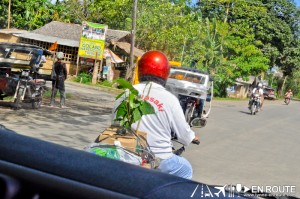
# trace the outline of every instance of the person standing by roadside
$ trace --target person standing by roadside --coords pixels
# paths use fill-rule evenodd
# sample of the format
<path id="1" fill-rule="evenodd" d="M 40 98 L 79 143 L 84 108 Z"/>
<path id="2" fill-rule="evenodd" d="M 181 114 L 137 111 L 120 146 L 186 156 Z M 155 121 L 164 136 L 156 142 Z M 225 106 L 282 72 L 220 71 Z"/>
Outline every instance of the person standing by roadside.
<path id="1" fill-rule="evenodd" d="M 60 107 L 63 108 L 65 107 L 65 83 L 64 83 L 67 78 L 67 73 L 66 64 L 62 62 L 64 55 L 62 52 L 58 52 L 56 56 L 57 57 L 57 61 L 53 65 L 55 77 L 52 78 L 55 78 L 53 82 L 52 83 L 52 88 L 51 101 L 50 106 L 53 107 L 54 107 L 55 103 L 55 99 L 57 92 L 58 89 L 60 93 Z"/>

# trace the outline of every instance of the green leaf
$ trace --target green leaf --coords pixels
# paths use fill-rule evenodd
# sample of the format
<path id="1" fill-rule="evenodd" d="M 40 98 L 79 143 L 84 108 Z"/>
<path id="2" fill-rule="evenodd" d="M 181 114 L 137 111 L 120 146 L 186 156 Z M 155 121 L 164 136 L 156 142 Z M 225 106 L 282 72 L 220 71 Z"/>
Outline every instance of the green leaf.
<path id="1" fill-rule="evenodd" d="M 123 119 L 126 114 L 127 114 L 127 110 L 126 103 L 124 100 L 116 109 L 115 111 L 116 113 L 116 118 L 122 117 Z"/>
<path id="2" fill-rule="evenodd" d="M 134 94 L 135 95 L 139 94 L 138 93 L 138 92 L 132 85 L 132 84 L 127 81 L 123 79 L 120 79 L 116 80 L 117 83 L 124 88 L 126 88 L 130 90 L 130 92 Z"/>
<path id="3" fill-rule="evenodd" d="M 132 93 L 130 93 L 129 96 L 129 105 L 131 109 L 134 105 L 135 95 Z"/>
<path id="4" fill-rule="evenodd" d="M 119 79 L 115 81 L 117 82 L 117 83 L 124 88 L 128 88 L 129 90 L 134 87 L 127 81 L 123 79 Z"/>
<path id="5" fill-rule="evenodd" d="M 139 110 L 137 109 L 136 108 L 133 112 L 133 123 L 134 123 L 141 119 L 142 116 Z"/>
<path id="6" fill-rule="evenodd" d="M 135 97 L 134 102 L 132 105 L 133 110 L 134 109 L 139 107 L 140 105 L 141 107 L 141 103 L 140 99 L 136 98 Z"/>
<path id="7" fill-rule="evenodd" d="M 125 91 L 123 92 L 118 95 L 116 95 L 118 96 L 114 99 L 117 100 L 126 93 Z"/>
<path id="8" fill-rule="evenodd" d="M 153 107 L 150 103 L 146 101 L 142 101 L 140 108 L 140 111 L 141 109 L 143 115 L 150 114 L 154 114 L 155 112 L 154 108 Z"/>

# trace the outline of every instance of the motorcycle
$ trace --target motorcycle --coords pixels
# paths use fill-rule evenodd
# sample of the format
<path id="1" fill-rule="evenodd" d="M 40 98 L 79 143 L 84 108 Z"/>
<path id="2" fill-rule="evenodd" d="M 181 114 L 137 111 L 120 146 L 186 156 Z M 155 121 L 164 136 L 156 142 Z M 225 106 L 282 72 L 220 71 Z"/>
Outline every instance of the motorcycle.
<path id="1" fill-rule="evenodd" d="M 179 95 L 179 101 L 184 113 L 186 121 L 191 127 L 193 126 L 197 126 L 202 127 L 206 126 L 207 121 L 205 117 L 203 116 L 207 113 L 206 112 L 204 109 L 201 113 L 197 110 L 201 109 L 199 107 L 202 105 L 200 99 L 196 97 L 187 96 L 183 95 Z M 198 99 L 200 103 L 196 103 L 198 102 Z"/>
<path id="2" fill-rule="evenodd" d="M 14 96 L 15 109 L 19 109 L 21 103 L 31 103 L 33 109 L 37 109 L 41 106 L 42 102 L 43 92 L 44 94 L 44 88 L 46 84 L 45 80 L 41 79 L 33 79 L 31 75 L 30 74 L 30 70 L 28 69 L 23 69 L 20 74 L 19 76 L 17 85 Z"/>
<path id="3" fill-rule="evenodd" d="M 251 115 L 255 115 L 258 111 L 258 110 L 260 107 L 260 98 L 259 94 L 256 93 L 255 95 L 254 93 L 250 101 L 249 106 L 250 111 Z"/>
<path id="4" fill-rule="evenodd" d="M 16 109 L 20 108 L 20 103 L 31 103 L 33 108 L 39 108 L 41 105 L 44 88 L 46 82 L 45 80 L 47 75 L 38 74 L 39 68 L 43 67 L 43 65 L 46 61 L 45 56 L 53 54 L 51 52 L 40 47 L 33 45 L 17 43 L 8 43 L 0 42 L 0 101 L 7 97 L 13 97 L 15 105 L 14 108 Z"/>
<path id="5" fill-rule="evenodd" d="M 284 101 L 286 105 L 289 105 L 291 98 L 292 97 L 285 97 L 285 100 Z"/>

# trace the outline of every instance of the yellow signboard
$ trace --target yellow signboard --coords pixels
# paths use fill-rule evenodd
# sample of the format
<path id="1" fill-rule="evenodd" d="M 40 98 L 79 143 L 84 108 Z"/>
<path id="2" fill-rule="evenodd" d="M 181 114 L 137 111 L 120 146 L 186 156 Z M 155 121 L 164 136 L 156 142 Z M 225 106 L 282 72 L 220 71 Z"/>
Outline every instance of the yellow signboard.
<path id="1" fill-rule="evenodd" d="M 82 25 L 82 31 L 78 53 L 79 57 L 82 57 L 96 59 L 102 59 L 103 57 L 105 42 L 105 37 L 107 29 L 107 25 L 88 22 L 83 22 Z"/>

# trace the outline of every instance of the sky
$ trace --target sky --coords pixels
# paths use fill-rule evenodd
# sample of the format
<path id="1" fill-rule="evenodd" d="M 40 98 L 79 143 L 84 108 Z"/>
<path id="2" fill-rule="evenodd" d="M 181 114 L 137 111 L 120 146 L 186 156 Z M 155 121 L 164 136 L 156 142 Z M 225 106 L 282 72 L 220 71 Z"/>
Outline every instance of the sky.
<path id="1" fill-rule="evenodd" d="M 294 1 L 299 8 L 300 6 L 300 0 L 294 0 Z M 192 0 L 193 5 L 197 0 Z"/>

